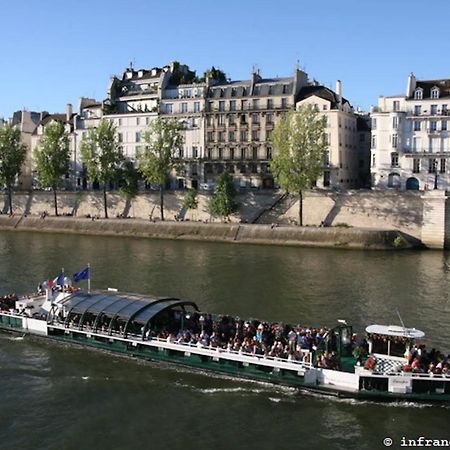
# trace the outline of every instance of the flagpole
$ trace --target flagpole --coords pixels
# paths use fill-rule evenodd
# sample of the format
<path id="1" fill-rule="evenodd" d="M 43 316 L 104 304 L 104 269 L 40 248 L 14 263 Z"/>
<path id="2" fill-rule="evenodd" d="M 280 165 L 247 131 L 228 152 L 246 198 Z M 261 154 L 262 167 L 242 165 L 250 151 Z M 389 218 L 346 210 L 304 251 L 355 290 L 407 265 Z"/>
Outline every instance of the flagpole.
<path id="1" fill-rule="evenodd" d="M 91 272 L 90 263 L 87 264 L 88 268 L 88 293 L 92 292 L 91 291 Z"/>

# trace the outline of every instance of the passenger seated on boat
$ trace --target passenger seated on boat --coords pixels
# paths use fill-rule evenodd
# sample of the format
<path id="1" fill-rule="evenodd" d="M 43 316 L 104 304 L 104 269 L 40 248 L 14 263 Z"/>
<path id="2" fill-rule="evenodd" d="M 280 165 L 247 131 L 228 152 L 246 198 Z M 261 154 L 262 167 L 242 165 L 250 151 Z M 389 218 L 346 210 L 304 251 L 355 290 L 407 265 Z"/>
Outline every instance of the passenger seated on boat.
<path id="1" fill-rule="evenodd" d="M 364 369 L 368 370 L 372 370 L 371 371 L 375 369 L 377 362 L 377 361 L 376 357 L 372 355 L 366 361 L 364 365 Z"/>
<path id="2" fill-rule="evenodd" d="M 411 368 L 412 372 L 417 373 L 423 373 L 424 371 L 422 368 L 422 366 L 421 361 L 419 357 L 415 357 L 411 365 Z"/>

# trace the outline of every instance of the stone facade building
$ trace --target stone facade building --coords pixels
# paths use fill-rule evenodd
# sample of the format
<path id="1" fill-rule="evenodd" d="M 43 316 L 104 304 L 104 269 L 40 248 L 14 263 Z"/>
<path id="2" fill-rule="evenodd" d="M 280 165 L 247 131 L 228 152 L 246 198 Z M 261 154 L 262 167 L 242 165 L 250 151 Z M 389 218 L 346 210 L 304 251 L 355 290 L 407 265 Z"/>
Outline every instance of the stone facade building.
<path id="1" fill-rule="evenodd" d="M 450 79 L 426 80 L 417 80 L 414 75 L 410 73 L 407 83 L 406 95 L 379 98 L 378 106 L 372 112 L 372 141 L 371 145 L 372 161 L 372 187 L 383 189 L 391 188 L 417 190 L 432 189 L 448 190 L 450 186 L 449 170 L 450 156 L 450 135 L 448 129 L 450 118 Z"/>
<path id="2" fill-rule="evenodd" d="M 326 136 L 328 147 L 324 165 L 323 175 L 317 182 L 318 187 L 327 188 L 341 188 L 345 189 L 358 188 L 363 185 L 360 172 L 362 167 L 361 159 L 368 160 L 370 153 L 369 139 L 361 142 L 358 126 L 358 116 L 354 111 L 349 101 L 342 97 L 342 84 L 338 79 L 335 92 L 328 88 L 315 83 L 303 87 L 298 94 L 296 105 L 311 104 L 326 118 Z"/>

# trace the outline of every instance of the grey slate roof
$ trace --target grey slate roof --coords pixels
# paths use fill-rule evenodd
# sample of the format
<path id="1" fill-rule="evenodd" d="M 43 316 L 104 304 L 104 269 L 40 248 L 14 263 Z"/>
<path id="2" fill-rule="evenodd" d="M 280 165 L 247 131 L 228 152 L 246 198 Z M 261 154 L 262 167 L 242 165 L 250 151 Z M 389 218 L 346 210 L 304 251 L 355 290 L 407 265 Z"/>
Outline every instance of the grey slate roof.
<path id="1" fill-rule="evenodd" d="M 431 89 L 436 86 L 440 89 L 440 93 L 439 98 L 450 97 L 450 79 L 441 79 L 437 80 L 417 80 L 416 84 L 416 88 L 423 88 L 423 98 L 431 98 Z M 408 98 L 414 98 L 414 91 L 412 96 Z"/>
<path id="2" fill-rule="evenodd" d="M 336 93 L 330 89 L 324 86 L 307 86 L 302 88 L 299 93 L 296 100 L 298 102 L 308 98 L 312 96 L 317 96 L 331 102 L 331 109 L 336 109 L 338 102 L 338 97 Z M 350 104 L 348 100 L 343 97 L 341 102 Z"/>

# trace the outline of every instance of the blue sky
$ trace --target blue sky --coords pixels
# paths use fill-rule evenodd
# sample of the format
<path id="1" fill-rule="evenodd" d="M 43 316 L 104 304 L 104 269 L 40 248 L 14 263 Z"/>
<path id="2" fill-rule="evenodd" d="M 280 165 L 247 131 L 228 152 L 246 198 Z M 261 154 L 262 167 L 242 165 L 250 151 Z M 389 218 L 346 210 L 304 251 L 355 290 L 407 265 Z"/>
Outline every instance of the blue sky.
<path id="1" fill-rule="evenodd" d="M 80 95 L 105 99 L 109 77 L 114 74 L 120 75 L 131 60 L 136 68 L 162 66 L 177 59 L 201 73 L 212 65 L 219 67 L 232 79 L 248 79 L 253 65 L 257 66 L 265 77 L 291 75 L 297 60 L 310 77 L 334 88 L 336 78 L 342 80 L 344 96 L 354 105 L 367 109 L 376 102 L 379 95 L 392 95 L 404 92 L 407 76 L 412 70 L 419 79 L 450 78 L 448 50 L 450 41 L 448 22 L 450 4 L 448 0 L 435 1 L 401 0 L 394 1 L 332 0 L 315 1 L 291 0 L 230 0 L 218 3 L 210 0 L 170 1 L 137 0 L 130 2 L 97 0 L 69 2 L 49 0 L 0 1 L 0 41 L 2 45 L 0 56 L 0 117 L 8 117 L 17 109 L 64 111 L 66 103 L 73 103 L 76 109 Z"/>

